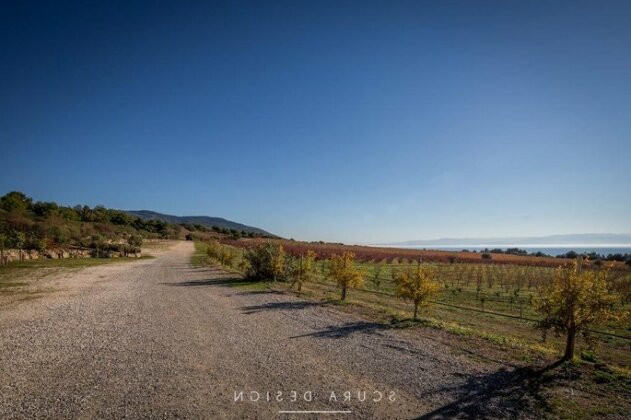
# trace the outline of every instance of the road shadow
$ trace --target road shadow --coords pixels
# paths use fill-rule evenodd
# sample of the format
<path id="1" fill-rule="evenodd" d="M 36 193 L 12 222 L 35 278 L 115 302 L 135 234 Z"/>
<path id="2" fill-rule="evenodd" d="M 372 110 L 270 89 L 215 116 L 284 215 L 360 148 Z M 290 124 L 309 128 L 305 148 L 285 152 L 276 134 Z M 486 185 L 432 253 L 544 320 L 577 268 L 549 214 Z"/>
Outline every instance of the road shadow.
<path id="1" fill-rule="evenodd" d="M 249 284 L 250 282 L 241 278 L 235 277 L 230 278 L 217 278 L 185 281 L 165 283 L 159 283 L 162 285 L 177 287 L 190 287 L 213 286 L 234 286 L 238 285 Z"/>
<path id="2" fill-rule="evenodd" d="M 281 302 L 272 302 L 264 304 L 259 305 L 247 306 L 240 308 L 244 314 L 251 314 L 263 311 L 288 310 L 302 310 L 307 308 L 314 307 L 323 306 L 323 303 L 319 302 L 299 301 L 285 301 Z"/>
<path id="3" fill-rule="evenodd" d="M 330 326 L 323 330 L 312 333 L 289 337 L 292 338 L 315 337 L 316 338 L 335 338 L 333 339 L 345 338 L 355 334 L 371 334 L 391 328 L 388 325 L 379 323 L 360 321 L 362 322 L 355 322 L 349 323 L 339 326 Z"/>
<path id="4" fill-rule="evenodd" d="M 499 365 L 508 366 L 514 368 L 519 368 L 524 366 L 522 365 L 505 360 L 495 358 L 483 353 L 482 351 L 475 351 L 463 345 L 456 344 L 452 341 L 446 341 L 418 331 L 418 336 L 424 339 L 432 341 L 445 346 L 462 353 L 464 355 L 470 356 L 474 358 Z M 396 350 L 399 350 L 407 352 L 414 352 L 414 351 L 394 345 L 385 345 L 386 347 L 390 347 Z M 395 323 L 395 327 L 397 327 Z"/>
<path id="5" fill-rule="evenodd" d="M 421 420 L 430 419 L 453 419 L 520 418 L 534 408 L 545 409 L 548 405 L 542 391 L 555 380 L 554 375 L 543 375 L 548 371 L 558 367 L 562 362 L 557 362 L 538 370 L 531 367 L 524 367 L 508 371 L 504 368 L 484 376 L 477 376 L 469 378 L 466 383 L 456 386 L 443 387 L 431 394 L 453 394 L 458 395 L 457 400 L 416 418 Z"/>
<path id="6" fill-rule="evenodd" d="M 267 289 L 263 290 L 254 290 L 244 291 L 232 294 L 234 295 L 232 296 L 240 296 L 257 295 L 266 294 L 281 295 L 285 295 L 285 293 L 281 291 L 270 289 Z"/>

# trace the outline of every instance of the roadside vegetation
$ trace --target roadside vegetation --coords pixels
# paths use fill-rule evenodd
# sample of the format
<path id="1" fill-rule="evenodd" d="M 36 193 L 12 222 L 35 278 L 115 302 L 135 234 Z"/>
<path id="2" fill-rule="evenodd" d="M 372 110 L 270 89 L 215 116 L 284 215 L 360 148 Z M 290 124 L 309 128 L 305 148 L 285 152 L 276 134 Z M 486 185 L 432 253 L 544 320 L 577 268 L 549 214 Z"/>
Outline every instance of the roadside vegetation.
<path id="1" fill-rule="evenodd" d="M 471 262 L 441 257 L 437 260 L 402 257 L 361 260 L 353 253 L 356 247 L 335 246 L 340 252 L 323 254 L 302 246 L 288 251 L 280 241 L 259 242 L 256 246 L 235 246 L 235 242 L 227 238 L 220 238 L 209 243 L 196 242 L 198 263 L 220 266 L 244 277 L 244 282 L 234 284 L 291 293 L 367 317 L 390 328 L 423 328 L 436 331 L 435 339 L 453 342 L 455 351 L 488 363 L 497 361 L 523 369 L 527 395 L 534 389 L 534 407 L 545 418 L 590 418 L 604 416 L 620 417 L 627 413 L 631 399 L 631 325 L 629 319 L 631 307 L 631 270 L 623 263 L 594 264 L 588 259 L 554 259 L 558 265 L 490 263 L 482 257 Z"/>
<path id="2" fill-rule="evenodd" d="M 628 321 L 631 308 L 631 271 L 624 265 L 590 265 L 588 260 L 582 260 L 580 270 L 573 261 L 559 260 L 556 268 L 535 265 L 499 264 L 429 261 L 417 259 L 395 258 L 376 261 L 359 261 L 350 250 L 319 259 L 315 251 L 301 248 L 298 255 L 290 253 L 279 242 L 269 241 L 255 247 L 235 247 L 231 241 L 214 240 L 206 244 L 205 263 L 219 265 L 254 281 L 271 282 L 275 288 L 299 289 L 304 297 L 332 301 L 344 302 L 388 314 L 394 323 L 408 320 L 466 335 L 478 336 L 495 343 L 516 348 L 526 348 L 545 355 L 556 353 L 571 359 L 575 354 L 596 354 L 600 360 L 627 370 L 631 367 L 631 328 Z M 570 357 L 565 353 L 569 336 L 573 336 L 573 349 L 579 339 L 581 347 Z M 567 319 L 566 314 L 575 314 L 566 328 L 558 320 Z M 562 296 L 576 296 L 572 300 Z"/>
<path id="3" fill-rule="evenodd" d="M 109 209 L 99 206 L 93 208 L 79 205 L 72 207 L 61 206 L 53 202 L 34 201 L 21 192 L 10 192 L 0 198 L 0 265 L 6 264 L 5 251 L 9 249 L 19 250 L 19 260 L 25 259 L 22 251 L 34 250 L 40 252 L 52 249 L 82 249 L 90 251 L 89 255 L 96 257 L 107 257 L 111 251 L 122 254 L 139 253 L 144 238 L 177 238 L 182 228 L 160 221 L 150 220 L 146 221 L 118 210 Z"/>

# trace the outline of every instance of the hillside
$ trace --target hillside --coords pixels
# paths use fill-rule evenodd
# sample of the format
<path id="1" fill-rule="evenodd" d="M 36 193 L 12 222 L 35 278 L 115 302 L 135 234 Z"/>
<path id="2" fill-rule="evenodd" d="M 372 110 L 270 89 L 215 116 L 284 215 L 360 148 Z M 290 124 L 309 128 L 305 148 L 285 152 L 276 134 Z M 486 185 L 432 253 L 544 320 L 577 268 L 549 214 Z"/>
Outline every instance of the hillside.
<path id="1" fill-rule="evenodd" d="M 252 233 L 267 236 L 275 236 L 262 229 L 235 222 L 219 217 L 201 216 L 179 216 L 164 214 L 147 210 L 128 210 L 127 213 L 146 220 L 158 220 L 178 225 L 182 224 L 201 225 L 210 228 L 214 227 L 228 229 L 233 229 L 242 232 Z"/>
<path id="2" fill-rule="evenodd" d="M 6 249 L 13 249 L 42 251 L 58 248 L 77 248 L 105 250 L 137 250 L 143 239 L 154 238 L 178 238 L 182 230 L 180 226 L 159 220 L 145 220 L 118 210 L 98 206 L 93 208 L 83 205 L 71 207 L 60 205 L 54 202 L 35 201 L 21 192 L 14 191 L 0 197 L 0 253 Z"/>

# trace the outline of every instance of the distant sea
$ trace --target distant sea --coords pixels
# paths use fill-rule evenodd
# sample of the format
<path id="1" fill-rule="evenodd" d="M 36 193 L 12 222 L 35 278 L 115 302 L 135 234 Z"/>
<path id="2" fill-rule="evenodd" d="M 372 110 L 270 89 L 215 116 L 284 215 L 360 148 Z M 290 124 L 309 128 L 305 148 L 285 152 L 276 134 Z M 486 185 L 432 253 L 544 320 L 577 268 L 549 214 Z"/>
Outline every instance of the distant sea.
<path id="1" fill-rule="evenodd" d="M 459 246 L 423 245 L 398 245 L 393 247 L 401 248 L 416 249 L 455 251 L 467 250 L 472 251 L 480 251 L 486 248 L 490 249 L 499 248 L 504 250 L 508 248 L 517 248 L 525 250 L 529 253 L 533 253 L 542 252 L 549 255 L 554 256 L 565 254 L 570 251 L 574 251 L 579 254 L 595 252 L 595 253 L 606 256 L 610 254 L 622 253 L 621 254 L 631 253 L 631 246 L 598 246 L 590 245 L 573 246 L 569 245 L 557 246 L 539 246 L 517 245 L 480 245 L 476 246 L 464 245 Z"/>

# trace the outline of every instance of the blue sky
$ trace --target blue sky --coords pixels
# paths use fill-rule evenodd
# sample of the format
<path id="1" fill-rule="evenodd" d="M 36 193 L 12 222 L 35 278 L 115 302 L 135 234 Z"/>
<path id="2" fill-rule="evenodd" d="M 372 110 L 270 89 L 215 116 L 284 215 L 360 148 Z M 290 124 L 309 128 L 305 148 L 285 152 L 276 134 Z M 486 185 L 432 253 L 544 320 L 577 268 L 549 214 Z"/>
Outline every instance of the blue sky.
<path id="1" fill-rule="evenodd" d="M 0 193 L 18 189 L 37 199 L 129 209 L 148 209 L 180 215 L 215 215 L 254 225 L 287 237 L 354 242 L 376 242 L 439 237 L 487 237 L 596 232 L 631 232 L 631 2 L 567 1 L 433 1 L 189 2 L 7 1 L 0 4 Z"/>

